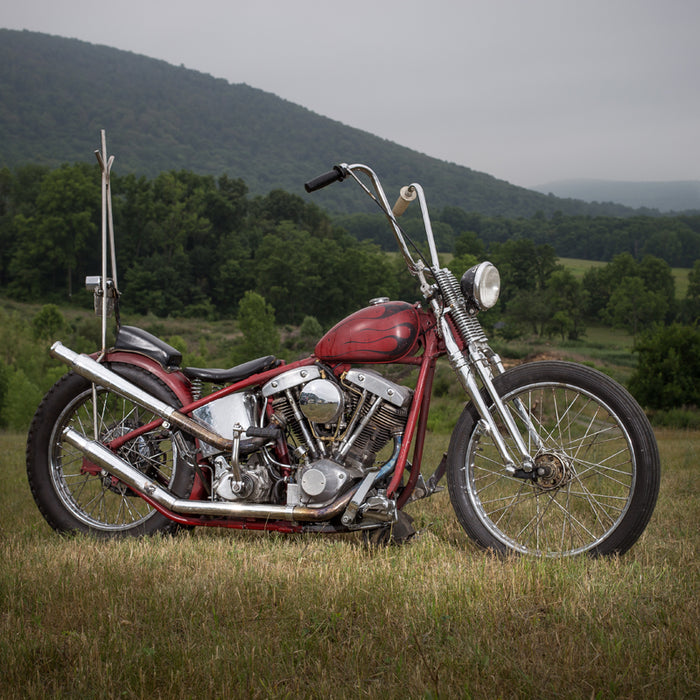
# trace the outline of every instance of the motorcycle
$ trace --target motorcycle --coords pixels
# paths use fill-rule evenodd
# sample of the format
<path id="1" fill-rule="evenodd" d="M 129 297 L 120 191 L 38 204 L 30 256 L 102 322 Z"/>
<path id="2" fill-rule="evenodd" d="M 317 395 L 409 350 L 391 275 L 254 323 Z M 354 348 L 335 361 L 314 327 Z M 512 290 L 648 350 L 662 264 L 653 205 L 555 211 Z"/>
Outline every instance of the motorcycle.
<path id="1" fill-rule="evenodd" d="M 102 153 L 97 153 L 103 172 L 103 275 L 88 279 L 103 323 L 103 348 L 89 357 L 56 342 L 49 352 L 72 370 L 56 383 L 39 405 L 28 434 L 27 465 L 30 488 L 41 513 L 55 530 L 113 537 L 171 533 L 182 527 L 205 526 L 286 532 L 346 533 L 360 530 L 370 542 L 405 541 L 415 533 L 406 504 L 435 494 L 445 473 L 451 505 L 465 533 L 480 547 L 501 554 L 512 552 L 538 556 L 605 555 L 625 552 L 639 539 L 651 516 L 659 489 L 660 462 L 653 431 L 642 409 L 623 387 L 595 369 L 562 361 L 540 361 L 508 368 L 490 346 L 477 315 L 497 303 L 501 281 L 495 265 L 485 261 L 466 271 L 460 280 L 440 266 L 424 192 L 417 182 L 402 188 L 392 208 L 376 173 L 364 164 L 342 164 L 305 184 L 308 193 L 346 179 L 359 185 L 384 212 L 409 271 L 416 279 L 425 302 L 413 304 L 379 297 L 337 324 L 319 340 L 311 357 L 288 363 L 268 355 L 225 370 L 183 366 L 180 352 L 145 330 L 120 324 L 107 157 L 103 134 Z M 441 461 L 430 476 L 423 475 L 422 462 L 436 361 L 444 356 L 468 398 Z M 422 214 L 428 253 L 424 256 L 399 226 L 400 215 L 416 200 Z M 377 371 L 383 365 L 403 365 L 418 371 L 414 389 L 395 383 Z M 106 317 L 113 311 L 117 319 L 114 346 L 105 347 Z M 111 247 L 112 277 L 107 276 L 107 230 Z"/>

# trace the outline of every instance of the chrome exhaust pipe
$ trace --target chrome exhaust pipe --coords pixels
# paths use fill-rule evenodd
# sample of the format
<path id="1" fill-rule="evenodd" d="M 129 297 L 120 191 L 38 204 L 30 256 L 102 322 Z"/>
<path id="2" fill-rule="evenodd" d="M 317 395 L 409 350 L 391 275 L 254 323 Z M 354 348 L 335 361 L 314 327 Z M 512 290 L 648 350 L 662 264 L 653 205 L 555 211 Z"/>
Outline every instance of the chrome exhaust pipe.
<path id="1" fill-rule="evenodd" d="M 209 444 L 225 452 L 230 452 L 232 448 L 232 440 L 228 440 L 206 426 L 199 423 L 192 418 L 180 412 L 174 407 L 156 398 L 87 355 L 83 354 L 78 354 L 57 341 L 51 346 L 50 351 L 51 356 L 64 362 L 76 373 L 94 383 L 109 389 L 125 397 L 146 408 L 168 423 Z"/>
<path id="2" fill-rule="evenodd" d="M 340 514 L 347 506 L 354 492 L 350 490 L 334 503 L 322 508 L 239 502 L 220 502 L 182 499 L 175 496 L 115 454 L 101 443 L 89 439 L 72 428 L 66 427 L 62 434 L 63 439 L 81 452 L 90 460 L 129 486 L 139 494 L 157 503 L 165 509 L 180 514 L 194 516 L 205 515 L 239 519 L 244 518 L 309 522 L 325 521 Z"/>

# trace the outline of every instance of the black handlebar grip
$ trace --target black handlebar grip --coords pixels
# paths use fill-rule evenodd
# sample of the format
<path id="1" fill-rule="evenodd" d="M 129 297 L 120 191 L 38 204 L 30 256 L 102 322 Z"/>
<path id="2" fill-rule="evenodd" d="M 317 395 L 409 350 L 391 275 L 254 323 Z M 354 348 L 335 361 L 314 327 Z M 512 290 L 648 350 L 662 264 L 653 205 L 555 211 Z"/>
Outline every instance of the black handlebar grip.
<path id="1" fill-rule="evenodd" d="M 344 169 L 339 166 L 334 166 L 333 170 L 327 172 L 311 180 L 304 185 L 307 192 L 310 193 L 316 191 L 337 181 L 342 181 L 346 175 Z"/>

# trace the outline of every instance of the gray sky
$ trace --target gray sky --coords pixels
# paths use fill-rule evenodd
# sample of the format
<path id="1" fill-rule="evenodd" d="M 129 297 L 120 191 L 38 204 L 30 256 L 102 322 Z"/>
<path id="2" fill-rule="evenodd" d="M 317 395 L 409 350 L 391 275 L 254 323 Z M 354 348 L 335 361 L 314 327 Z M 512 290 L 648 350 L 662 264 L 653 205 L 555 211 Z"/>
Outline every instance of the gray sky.
<path id="1" fill-rule="evenodd" d="M 0 27 L 39 31 L 124 49 L 265 90 L 331 118 L 427 154 L 488 173 L 518 185 L 532 186 L 560 179 L 585 177 L 624 180 L 700 180 L 700 0 L 350 0 L 187 0 L 0 0 Z"/>

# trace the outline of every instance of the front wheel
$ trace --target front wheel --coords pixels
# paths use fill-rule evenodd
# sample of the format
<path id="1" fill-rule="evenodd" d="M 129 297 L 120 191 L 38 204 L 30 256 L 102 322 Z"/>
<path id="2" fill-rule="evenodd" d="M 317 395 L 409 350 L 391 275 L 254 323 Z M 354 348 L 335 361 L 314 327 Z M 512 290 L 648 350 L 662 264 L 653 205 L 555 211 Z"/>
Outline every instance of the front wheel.
<path id="1" fill-rule="evenodd" d="M 538 362 L 519 366 L 495 378 L 494 385 L 513 418 L 535 462 L 534 476 L 508 474 L 494 442 L 472 403 L 467 405 L 456 426 L 449 446 L 447 470 L 449 496 L 462 527 L 478 545 L 502 553 L 510 551 L 539 556 L 600 555 L 625 552 L 638 540 L 652 515 L 659 489 L 660 463 L 654 433 L 643 411 L 625 389 L 606 376 L 590 368 L 566 362 Z M 518 453 L 496 414 L 494 418 L 513 455 Z M 494 405 L 487 399 L 492 414 Z"/>

